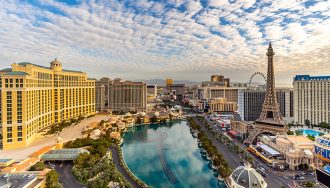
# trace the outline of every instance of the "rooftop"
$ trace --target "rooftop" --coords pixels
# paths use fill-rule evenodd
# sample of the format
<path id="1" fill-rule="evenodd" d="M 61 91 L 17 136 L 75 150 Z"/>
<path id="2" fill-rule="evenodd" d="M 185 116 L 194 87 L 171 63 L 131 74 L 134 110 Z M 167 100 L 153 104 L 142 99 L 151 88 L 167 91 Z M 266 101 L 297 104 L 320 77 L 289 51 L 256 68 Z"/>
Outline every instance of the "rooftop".
<path id="1" fill-rule="evenodd" d="M 0 70 L 0 72 L 11 72 L 12 70 L 12 68 L 7 68 Z"/>
<path id="2" fill-rule="evenodd" d="M 28 62 L 22 62 L 17 64 L 21 66 L 31 65 L 36 66 L 41 68 L 50 69 L 49 67 L 39 65 Z"/>
<path id="3" fill-rule="evenodd" d="M 252 188 L 266 188 L 267 186 L 267 184 L 261 175 L 254 169 L 248 164 L 244 166 L 241 166 L 235 169 L 231 176 L 231 178 L 237 185 L 237 187 Z"/>
<path id="4" fill-rule="evenodd" d="M 14 160 L 9 158 L 7 159 L 0 159 L 0 163 L 4 163 Z"/>
<path id="5" fill-rule="evenodd" d="M 303 143 L 308 143 L 313 144 L 313 141 L 312 141 L 308 138 L 304 136 L 295 136 L 289 135 L 291 136 L 287 136 L 287 139 L 296 144 Z"/>
<path id="6" fill-rule="evenodd" d="M 16 71 L 14 72 L 7 72 L 3 75 L 18 75 L 23 76 L 30 75 L 25 72 Z"/>
<path id="7" fill-rule="evenodd" d="M 42 68 L 46 69 L 50 69 L 50 67 L 43 66 L 35 64 L 28 62 L 22 62 L 17 64 L 21 66 L 31 65 Z M 79 71 L 64 69 L 61 70 L 64 72 L 71 72 L 84 73 L 80 71 Z"/>
<path id="8" fill-rule="evenodd" d="M 41 156 L 41 159 L 45 161 L 67 161 L 74 160 L 80 155 L 78 154 L 85 153 L 89 153 L 86 149 L 78 148 L 72 148 L 68 149 L 64 149 L 52 150 Z"/>
<path id="9" fill-rule="evenodd" d="M 66 69 L 62 69 L 63 72 L 70 72 L 83 73 L 82 71 L 78 71 Z"/>
<path id="10" fill-rule="evenodd" d="M 8 174 L 0 175 L 0 187 L 4 187 L 17 188 L 26 187 L 30 185 L 37 180 L 37 174 L 33 173 L 21 173 L 19 174 Z"/>
<path id="11" fill-rule="evenodd" d="M 260 142 L 258 142 L 257 145 L 258 146 L 268 153 L 273 156 L 277 156 L 281 155 L 279 152 Z"/>
<path id="12" fill-rule="evenodd" d="M 302 75 L 297 75 L 293 78 L 295 82 L 296 81 L 302 81 L 317 80 L 330 80 L 330 76 L 318 76 Z"/>

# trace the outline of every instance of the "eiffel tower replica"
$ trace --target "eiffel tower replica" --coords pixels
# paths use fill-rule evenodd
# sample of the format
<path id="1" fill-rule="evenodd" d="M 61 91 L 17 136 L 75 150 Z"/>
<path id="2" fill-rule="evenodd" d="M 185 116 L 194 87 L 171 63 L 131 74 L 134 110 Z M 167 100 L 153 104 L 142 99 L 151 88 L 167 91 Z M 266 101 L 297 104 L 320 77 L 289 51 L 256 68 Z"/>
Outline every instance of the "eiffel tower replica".
<path id="1" fill-rule="evenodd" d="M 279 109 L 279 105 L 277 100 L 275 87 L 274 74 L 273 57 L 275 54 L 272 47 L 271 43 L 269 43 L 268 50 L 266 54 L 268 58 L 267 82 L 266 93 L 261 113 L 259 118 L 255 122 L 254 129 L 250 133 L 248 137 L 244 142 L 246 144 L 252 144 L 255 139 L 259 134 L 266 133 L 270 133 L 275 135 L 282 134 L 286 134 L 287 130 L 287 126 L 281 114 Z"/>

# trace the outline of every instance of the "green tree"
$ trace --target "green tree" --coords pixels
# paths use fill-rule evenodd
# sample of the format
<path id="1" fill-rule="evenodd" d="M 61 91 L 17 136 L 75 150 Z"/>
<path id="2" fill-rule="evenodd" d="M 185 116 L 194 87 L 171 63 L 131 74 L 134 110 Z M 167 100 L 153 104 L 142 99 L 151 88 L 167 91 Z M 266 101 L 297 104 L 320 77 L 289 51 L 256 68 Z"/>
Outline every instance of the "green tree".
<path id="1" fill-rule="evenodd" d="M 295 133 L 293 131 L 289 130 L 287 133 L 287 135 L 293 135 Z"/>
<path id="2" fill-rule="evenodd" d="M 306 183 L 305 186 L 308 187 L 314 187 L 314 182 L 310 182 L 310 181 Z"/>
<path id="3" fill-rule="evenodd" d="M 29 170 L 30 171 L 41 171 L 45 169 L 46 167 L 44 163 L 39 161 L 40 162 L 38 162 L 32 166 Z"/>
<path id="4" fill-rule="evenodd" d="M 324 128 L 329 128 L 329 127 L 328 123 L 324 122 L 321 122 L 319 125 L 319 127 Z"/>
<path id="5" fill-rule="evenodd" d="M 308 134 L 307 137 L 308 138 L 313 141 L 315 141 L 315 136 Z"/>
<path id="6" fill-rule="evenodd" d="M 309 129 L 310 127 L 310 120 L 306 119 L 305 120 L 305 124 Z"/>
<path id="7" fill-rule="evenodd" d="M 247 160 L 252 166 L 254 163 L 254 158 L 253 157 L 249 155 L 247 158 Z"/>
<path id="8" fill-rule="evenodd" d="M 153 123 L 154 123 L 158 122 L 158 118 L 155 116 L 154 116 L 150 118 L 150 122 Z"/>
<path id="9" fill-rule="evenodd" d="M 56 171 L 54 170 L 52 170 L 47 174 L 46 179 L 46 187 L 49 188 L 57 188 L 62 187 L 59 184 L 58 179 L 58 175 Z"/>

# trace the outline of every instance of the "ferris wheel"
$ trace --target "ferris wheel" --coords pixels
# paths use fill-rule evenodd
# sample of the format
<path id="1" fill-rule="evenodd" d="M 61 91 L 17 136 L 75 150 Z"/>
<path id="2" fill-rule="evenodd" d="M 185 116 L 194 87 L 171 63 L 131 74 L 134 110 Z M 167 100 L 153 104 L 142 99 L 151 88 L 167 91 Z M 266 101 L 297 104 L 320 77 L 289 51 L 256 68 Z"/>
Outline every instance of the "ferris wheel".
<path id="1" fill-rule="evenodd" d="M 249 83 L 249 87 L 251 87 L 251 83 L 253 78 L 257 75 L 263 76 L 262 77 L 266 83 L 267 81 L 266 77 L 263 73 L 259 72 L 255 72 L 250 78 Z"/>

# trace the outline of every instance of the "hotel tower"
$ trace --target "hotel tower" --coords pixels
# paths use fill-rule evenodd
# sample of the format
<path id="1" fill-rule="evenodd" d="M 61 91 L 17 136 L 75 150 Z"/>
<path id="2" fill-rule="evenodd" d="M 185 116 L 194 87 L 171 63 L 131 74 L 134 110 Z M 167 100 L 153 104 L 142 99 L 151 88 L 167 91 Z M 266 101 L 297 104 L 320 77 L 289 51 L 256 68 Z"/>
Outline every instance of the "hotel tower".
<path id="1" fill-rule="evenodd" d="M 12 68 L 0 70 L 0 97 L 1 103 L 0 110 L 0 147 L 5 150 L 24 147 L 30 144 L 33 140 L 37 132 L 58 122 L 75 117 L 95 114 L 95 80 L 87 78 L 86 73 L 75 71 L 62 69 L 62 64 L 56 59 L 50 63 L 50 67 L 46 67 L 33 64 L 26 62 L 12 64 Z"/>

